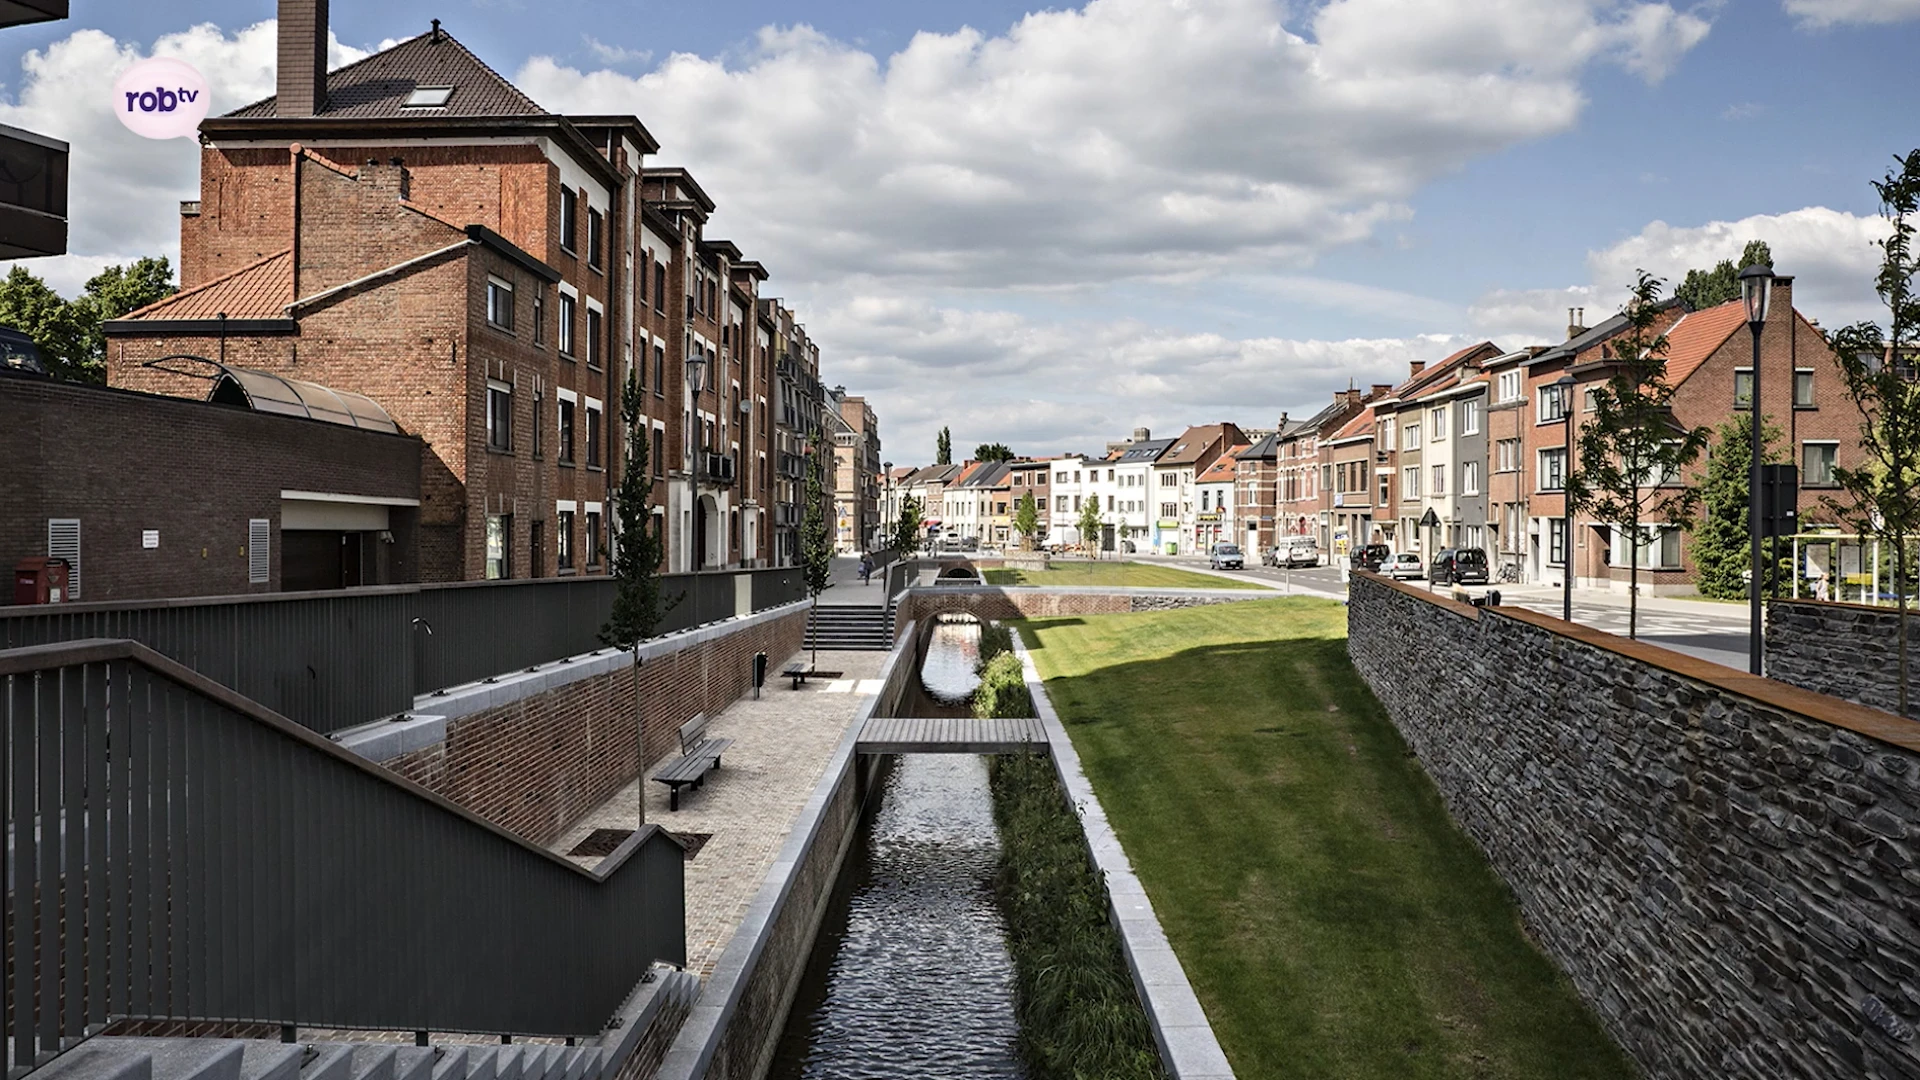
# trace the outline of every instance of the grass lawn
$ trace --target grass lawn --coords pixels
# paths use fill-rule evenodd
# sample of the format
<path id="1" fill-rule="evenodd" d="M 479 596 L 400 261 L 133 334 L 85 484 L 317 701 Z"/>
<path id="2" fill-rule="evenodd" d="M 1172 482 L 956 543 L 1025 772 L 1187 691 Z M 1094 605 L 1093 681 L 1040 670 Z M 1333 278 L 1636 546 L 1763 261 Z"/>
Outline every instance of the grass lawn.
<path id="1" fill-rule="evenodd" d="M 1433 786 L 1345 656 L 1345 608 L 1327 600 L 1289 598 L 1161 612 L 1028 621 L 1020 626 L 1080 756 L 1238 1075 L 1245 1077 L 1634 1077 L 1635 1071 L 1554 965 L 1526 937 L 1509 893 L 1465 834 L 1455 828 Z"/>
<path id="2" fill-rule="evenodd" d="M 1094 586 L 1259 589 L 1264 586 L 1250 582 L 1195 573 L 1170 567 L 1130 562 L 1088 561 L 1059 562 L 1047 571 L 1028 571 L 1008 569 L 987 569 L 984 574 L 987 583 L 1001 585 L 1063 586 Z"/>

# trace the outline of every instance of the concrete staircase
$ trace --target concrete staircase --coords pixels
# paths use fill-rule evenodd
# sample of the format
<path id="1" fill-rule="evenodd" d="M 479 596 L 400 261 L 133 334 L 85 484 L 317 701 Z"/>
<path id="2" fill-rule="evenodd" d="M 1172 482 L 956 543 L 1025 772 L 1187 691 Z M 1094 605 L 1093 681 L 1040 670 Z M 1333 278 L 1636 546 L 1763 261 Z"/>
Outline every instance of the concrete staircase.
<path id="1" fill-rule="evenodd" d="M 699 992 L 699 979 L 692 973 L 662 969 L 639 990 L 606 1032 L 573 1046 L 544 1043 L 446 1043 L 419 1047 L 390 1042 L 319 1041 L 310 1043 L 228 1038 L 101 1036 L 88 1039 L 31 1073 L 33 1080 L 612 1080 L 630 1065 L 638 1064 L 638 1076 L 650 1076 Z M 636 1053 L 652 1060 L 633 1063 Z"/>
<path id="2" fill-rule="evenodd" d="M 893 646 L 894 624 L 893 611 L 889 605 L 880 604 L 869 606 L 820 606 L 815 608 L 809 620 L 804 642 L 806 649 L 868 651 L 889 651 Z"/>

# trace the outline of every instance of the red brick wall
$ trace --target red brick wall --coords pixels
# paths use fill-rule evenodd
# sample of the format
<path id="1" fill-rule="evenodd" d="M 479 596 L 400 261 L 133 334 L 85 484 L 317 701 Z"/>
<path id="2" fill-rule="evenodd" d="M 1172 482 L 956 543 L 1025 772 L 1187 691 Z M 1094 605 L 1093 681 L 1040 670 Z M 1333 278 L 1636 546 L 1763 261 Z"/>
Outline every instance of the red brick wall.
<path id="1" fill-rule="evenodd" d="M 388 760 L 386 766 L 534 843 L 550 843 L 578 818 L 631 783 L 637 771 L 634 752 L 635 680 L 631 667 L 608 675 L 589 677 L 523 701 L 450 722 L 445 742 Z M 756 652 L 767 651 L 770 665 L 778 665 L 800 651 L 807 610 L 801 610 L 643 662 L 638 674 L 645 756 L 650 764 L 678 751 L 678 727 L 698 712 L 715 715 L 750 689 L 751 659 Z"/>

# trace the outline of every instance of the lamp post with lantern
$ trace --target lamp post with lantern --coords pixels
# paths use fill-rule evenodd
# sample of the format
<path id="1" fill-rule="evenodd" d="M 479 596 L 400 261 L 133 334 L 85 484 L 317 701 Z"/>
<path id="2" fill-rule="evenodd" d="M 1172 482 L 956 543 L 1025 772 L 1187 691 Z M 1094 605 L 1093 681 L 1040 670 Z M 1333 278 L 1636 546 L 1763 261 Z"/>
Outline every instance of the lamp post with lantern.
<path id="1" fill-rule="evenodd" d="M 699 550 L 702 528 L 698 486 L 703 448 L 699 414 L 700 396 L 704 392 L 709 360 L 703 351 L 690 351 L 685 365 L 687 385 L 691 393 L 689 420 L 691 427 L 692 462 L 689 471 L 690 498 L 688 539 L 689 557 L 688 567 L 690 571 L 699 570 L 703 555 Z"/>
<path id="2" fill-rule="evenodd" d="M 1763 664 L 1763 619 L 1762 598 L 1763 560 L 1762 480 L 1761 337 L 1768 313 L 1771 287 L 1775 274 L 1770 267 L 1754 263 L 1740 272 L 1739 280 L 1752 342 L 1752 368 L 1750 378 L 1749 409 L 1750 422 L 1749 529 L 1751 565 L 1749 666 L 1752 674 L 1761 675 Z"/>
<path id="3" fill-rule="evenodd" d="M 1563 621 L 1572 622 L 1572 601 L 1574 566 L 1574 490 L 1573 482 L 1574 442 L 1574 391 L 1579 381 L 1568 371 L 1554 383 L 1562 415 L 1561 419 L 1565 433 L 1562 485 L 1563 511 L 1562 529 L 1563 557 Z"/>

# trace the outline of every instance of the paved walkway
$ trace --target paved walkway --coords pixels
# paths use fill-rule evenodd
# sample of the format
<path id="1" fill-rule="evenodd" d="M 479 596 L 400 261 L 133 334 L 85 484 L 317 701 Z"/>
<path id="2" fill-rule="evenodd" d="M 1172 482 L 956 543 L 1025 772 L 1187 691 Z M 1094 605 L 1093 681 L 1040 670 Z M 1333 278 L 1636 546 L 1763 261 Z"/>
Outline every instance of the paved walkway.
<path id="1" fill-rule="evenodd" d="M 839 679 L 811 682 L 796 692 L 787 680 L 770 680 L 759 701 L 744 697 L 711 720 L 710 735 L 734 740 L 719 771 L 710 773 L 701 789 L 683 791 L 680 810 L 669 813 L 666 786 L 645 782 L 646 820 L 677 833 L 706 834 L 710 837 L 685 867 L 688 969 L 706 979 L 737 927 L 791 829 L 792 822 L 822 776 L 825 766 L 861 704 L 879 690 L 878 676 L 888 653 L 821 651 L 819 669 L 843 673 Z M 637 785 L 630 785 L 576 822 L 551 849 L 564 855 L 596 828 L 635 829 Z M 573 857 L 579 865 L 592 867 L 599 857 Z"/>
<path id="2" fill-rule="evenodd" d="M 834 557 L 832 561 L 832 587 L 823 591 L 819 599 L 820 606 L 878 606 L 884 602 L 883 572 L 877 568 L 868 583 L 863 584 L 859 577 L 859 559 L 855 557 Z"/>

